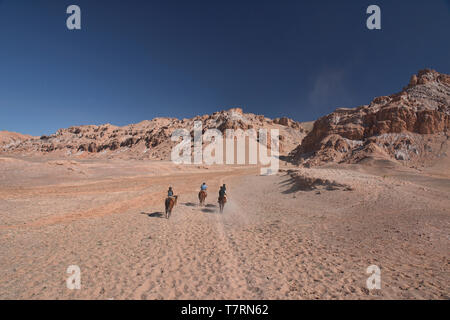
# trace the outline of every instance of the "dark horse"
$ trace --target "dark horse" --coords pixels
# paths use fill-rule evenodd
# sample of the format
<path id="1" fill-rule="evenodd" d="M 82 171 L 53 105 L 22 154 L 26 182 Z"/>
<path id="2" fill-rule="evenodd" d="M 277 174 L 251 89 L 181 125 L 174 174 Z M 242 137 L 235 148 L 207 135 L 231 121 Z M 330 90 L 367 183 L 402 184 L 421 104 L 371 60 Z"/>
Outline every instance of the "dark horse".
<path id="1" fill-rule="evenodd" d="M 227 201 L 227 196 L 225 195 L 223 196 L 219 197 L 218 201 L 219 205 L 220 213 L 223 213 L 224 206 Z"/>
<path id="2" fill-rule="evenodd" d="M 168 219 L 172 212 L 173 208 L 177 203 L 177 200 L 178 196 L 172 196 L 174 197 L 170 197 L 166 198 L 165 203 L 165 211 L 166 219 Z"/>
<path id="3" fill-rule="evenodd" d="M 199 201 L 200 206 L 204 206 L 205 204 L 205 200 L 207 196 L 207 192 L 203 190 L 201 190 L 198 195 Z"/>

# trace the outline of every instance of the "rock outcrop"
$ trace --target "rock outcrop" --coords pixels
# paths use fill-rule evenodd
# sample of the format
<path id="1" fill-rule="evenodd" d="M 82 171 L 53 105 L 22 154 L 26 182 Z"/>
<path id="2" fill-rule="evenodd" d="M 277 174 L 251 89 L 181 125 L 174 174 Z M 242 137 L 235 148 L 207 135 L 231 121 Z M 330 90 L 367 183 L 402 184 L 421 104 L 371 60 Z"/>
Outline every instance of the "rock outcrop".
<path id="1" fill-rule="evenodd" d="M 340 108 L 316 121 L 313 128 L 294 151 L 290 155 L 294 162 L 308 166 L 318 165 L 329 162 L 357 162 L 369 156 L 387 158 L 400 161 L 412 161 L 425 158 L 428 151 L 427 142 L 446 141 L 450 125 L 450 76 L 426 69 L 412 76 L 408 86 L 396 94 L 376 98 L 368 105 L 361 106 L 354 109 Z"/>
<path id="2" fill-rule="evenodd" d="M 191 119 L 159 118 L 121 127 L 108 124 L 98 126 L 92 125 L 76 126 L 59 130 L 54 134 L 48 136 L 34 137 L 28 137 L 11 144 L 0 143 L 0 154 L 46 155 L 62 157 L 92 157 L 166 160 L 170 159 L 172 147 L 179 142 L 171 141 L 172 133 L 178 129 L 187 129 L 193 136 L 194 121 L 202 121 L 203 132 L 207 129 L 217 129 L 223 132 L 227 129 L 242 130 L 266 128 L 264 129 L 278 129 L 280 136 L 280 154 L 286 155 L 295 148 L 306 134 L 298 122 L 285 118 L 272 120 L 263 116 L 244 112 L 239 107 L 224 111 L 216 112 L 211 115 L 197 116 Z"/>
<path id="3" fill-rule="evenodd" d="M 17 145 L 24 141 L 35 138 L 37 138 L 30 135 L 26 135 L 14 132 L 2 131 L 0 131 L 0 149 L 1 151 L 1 147 L 6 148 L 13 148 Z"/>

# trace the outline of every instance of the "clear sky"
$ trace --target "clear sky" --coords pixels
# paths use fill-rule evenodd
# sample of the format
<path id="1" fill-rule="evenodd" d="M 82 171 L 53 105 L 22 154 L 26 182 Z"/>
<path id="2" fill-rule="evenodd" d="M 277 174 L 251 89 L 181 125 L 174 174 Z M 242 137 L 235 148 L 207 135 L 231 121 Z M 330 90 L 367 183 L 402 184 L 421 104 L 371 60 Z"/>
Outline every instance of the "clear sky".
<path id="1" fill-rule="evenodd" d="M 332 111 L 337 107 L 353 107 L 370 102 L 374 97 L 398 92 L 407 84 L 411 75 L 426 67 L 450 74 L 450 0 L 406 1 L 356 1 L 216 0 L 145 1 L 133 0 L 0 0 L 0 129 L 36 135 L 49 134 L 60 128 L 74 125 L 111 123 L 117 125 L 125 125 L 160 116 L 191 117 L 241 105 L 245 111 L 273 117 L 287 116 L 299 121 L 313 120 Z M 82 12 L 82 31 L 69 31 L 66 26 L 66 8 L 72 4 L 79 5 Z M 381 6 L 382 30 L 371 31 L 366 28 L 366 9 L 371 3 Z"/>

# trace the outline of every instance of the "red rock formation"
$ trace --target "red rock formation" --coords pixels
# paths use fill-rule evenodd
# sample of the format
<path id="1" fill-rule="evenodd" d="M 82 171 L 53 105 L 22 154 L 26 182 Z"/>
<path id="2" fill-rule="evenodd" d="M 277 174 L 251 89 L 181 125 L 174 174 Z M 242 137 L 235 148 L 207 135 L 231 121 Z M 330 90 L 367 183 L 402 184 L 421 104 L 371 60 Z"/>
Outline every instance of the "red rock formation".
<path id="1" fill-rule="evenodd" d="M 409 159 L 417 155 L 418 146 L 404 145 L 392 150 L 391 145 L 403 139 L 404 134 L 417 135 L 447 134 L 450 127 L 450 75 L 441 74 L 433 70 L 425 69 L 412 76 L 408 86 L 396 94 L 376 98 L 368 105 L 352 109 L 339 109 L 315 122 L 313 129 L 304 139 L 301 145 L 294 150 L 291 155 L 295 162 L 307 165 L 317 165 L 326 162 L 353 162 L 361 158 L 362 150 L 369 154 L 376 153 L 390 156 L 394 158 L 405 158 Z M 385 136 L 390 136 L 392 141 L 387 144 Z M 399 149 L 403 149 L 404 155 L 399 156 Z M 408 150 L 415 150 L 413 153 Z"/>
<path id="2" fill-rule="evenodd" d="M 58 130 L 55 134 L 38 138 L 32 137 L 27 137 L 13 144 L 0 144 L 0 153 L 6 153 L 30 155 L 49 155 L 69 157 L 116 157 L 125 158 L 169 160 L 172 147 L 177 143 L 171 141 L 171 135 L 177 129 L 186 129 L 192 134 L 194 126 L 194 121 L 202 121 L 203 130 L 210 129 L 218 129 L 223 132 L 227 129 L 242 130 L 263 128 L 270 129 L 279 129 L 281 138 L 280 152 L 286 154 L 296 146 L 305 135 L 303 128 L 296 122 L 290 119 L 274 121 L 263 116 L 246 113 L 240 108 L 234 108 L 229 110 L 217 112 L 211 115 L 198 116 L 191 119 L 159 118 L 122 127 L 115 126 L 108 124 L 97 126 L 93 125 L 77 126 Z"/>

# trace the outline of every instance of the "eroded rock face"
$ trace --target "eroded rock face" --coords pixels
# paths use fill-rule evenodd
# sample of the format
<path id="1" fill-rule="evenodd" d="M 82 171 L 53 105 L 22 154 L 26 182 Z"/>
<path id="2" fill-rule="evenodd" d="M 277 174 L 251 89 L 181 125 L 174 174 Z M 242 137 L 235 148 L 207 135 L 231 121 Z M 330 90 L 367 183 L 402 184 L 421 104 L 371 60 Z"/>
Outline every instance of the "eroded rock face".
<path id="1" fill-rule="evenodd" d="M 269 129 L 278 129 L 280 134 L 280 153 L 286 155 L 296 147 L 306 134 L 299 123 L 287 118 L 280 121 L 274 121 L 263 116 L 243 112 L 242 108 L 234 108 L 224 111 L 216 112 L 211 115 L 197 116 L 191 119 L 160 118 L 120 127 L 108 124 L 97 126 L 93 125 L 77 126 L 58 130 L 54 135 L 38 137 L 23 136 L 12 143 L 0 143 L 0 153 L 7 153 L 29 155 L 49 155 L 69 157 L 104 157 L 109 158 L 113 157 L 143 159 L 170 160 L 171 151 L 173 146 L 179 142 L 171 141 L 172 133 L 178 129 L 185 129 L 193 135 L 194 121 L 202 121 L 203 132 L 207 129 L 217 129 L 223 132 L 228 129 L 239 130 L 258 129 L 262 128 Z"/>
<path id="2" fill-rule="evenodd" d="M 9 148 L 13 148 L 24 141 L 32 139 L 37 139 L 37 137 L 35 137 L 28 135 L 24 135 L 19 133 L 4 131 L 0 131 L 0 149 L 1 151 L 1 146 Z"/>
<path id="3" fill-rule="evenodd" d="M 302 143 L 290 154 L 294 161 L 308 166 L 321 164 L 327 162 L 354 162 L 363 158 L 363 154 L 377 154 L 382 157 L 389 157 L 399 160 L 405 160 L 418 155 L 421 145 L 413 146 L 413 141 L 420 139 L 414 135 L 447 135 L 450 127 L 450 76 L 426 69 L 419 71 L 418 75 L 413 75 L 407 87 L 397 94 L 375 98 L 370 104 L 353 109 L 338 109 L 332 113 L 317 120 L 312 130 L 304 139 Z"/>
<path id="4" fill-rule="evenodd" d="M 273 123 L 289 127 L 300 130 L 305 131 L 300 124 L 300 123 L 295 121 L 291 119 L 286 117 L 281 117 L 283 118 L 277 118 L 273 120 Z"/>

